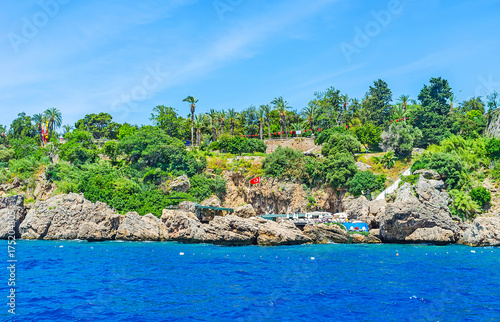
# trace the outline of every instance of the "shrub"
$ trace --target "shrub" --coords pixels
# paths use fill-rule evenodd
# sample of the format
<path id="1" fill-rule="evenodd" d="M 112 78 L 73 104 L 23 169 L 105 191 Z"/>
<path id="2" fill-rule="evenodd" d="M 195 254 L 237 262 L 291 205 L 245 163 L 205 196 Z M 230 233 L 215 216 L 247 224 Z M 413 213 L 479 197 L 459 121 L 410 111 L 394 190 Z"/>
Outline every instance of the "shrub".
<path id="1" fill-rule="evenodd" d="M 420 176 L 419 174 L 414 174 L 406 176 L 401 176 L 401 180 L 399 184 L 399 186 L 400 186 L 407 182 L 411 184 L 411 185 L 415 185 L 417 183 Z"/>
<path id="2" fill-rule="evenodd" d="M 9 160 L 14 158 L 15 154 L 15 150 L 13 149 L 0 149 L 0 162 L 9 162 Z"/>
<path id="3" fill-rule="evenodd" d="M 375 157 L 374 155 L 373 159 L 375 164 L 381 164 L 384 168 L 388 169 L 392 168 L 397 160 L 397 158 L 394 153 L 394 151 L 390 151 L 379 157 Z"/>
<path id="4" fill-rule="evenodd" d="M 400 157 L 408 156 L 411 155 L 412 150 L 416 143 L 422 136 L 422 132 L 417 128 L 415 128 L 408 123 L 404 122 L 398 122 L 390 125 L 388 130 L 383 132 L 381 136 L 382 141 L 380 145 L 383 150 L 386 151 L 392 150 Z"/>
<path id="5" fill-rule="evenodd" d="M 358 171 L 354 176 L 349 182 L 348 186 L 349 188 L 349 192 L 356 196 L 356 197 L 368 191 L 374 192 L 377 191 L 382 191 L 385 185 L 386 177 L 385 175 L 380 175 L 378 176 L 369 171 Z"/>
<path id="6" fill-rule="evenodd" d="M 322 153 L 324 156 L 328 156 L 342 153 L 346 153 L 353 154 L 360 151 L 361 147 L 361 143 L 352 135 L 348 133 L 333 132 L 329 137 L 328 141 L 323 145 L 322 149 Z"/>
<path id="7" fill-rule="evenodd" d="M 451 153 L 437 152 L 439 153 L 426 154 L 422 155 L 412 166 L 411 171 L 413 172 L 420 169 L 431 169 L 435 170 L 445 178 L 445 183 L 451 187 L 457 187 L 459 183 L 460 178 L 463 167 L 463 163 L 461 159 L 457 154 Z"/>
<path id="8" fill-rule="evenodd" d="M 492 139 L 489 139 L 486 145 L 486 151 L 489 157 L 495 160 L 496 160 L 500 159 L 500 139 L 490 138 Z"/>
<path id="9" fill-rule="evenodd" d="M 452 214 L 457 215 L 464 219 L 473 219 L 476 215 L 476 214 L 480 212 L 480 206 L 473 200 L 472 200 L 471 196 L 467 194 L 463 191 L 455 190 L 451 190 L 450 193 L 452 197 L 453 202 L 450 208 Z"/>
<path id="10" fill-rule="evenodd" d="M 335 189 L 345 186 L 350 179 L 353 178 L 357 171 L 357 169 L 353 155 L 349 153 L 339 153 L 332 156 L 327 157 L 324 161 L 321 167 L 322 171 L 325 175 L 326 180 L 331 187 Z"/>
<path id="11" fill-rule="evenodd" d="M 281 178 L 296 179 L 301 179 L 304 174 L 304 155 L 300 152 L 287 147 L 286 148 L 278 147 L 274 152 L 266 156 L 262 163 L 265 174 L 275 177 Z"/>
<path id="12" fill-rule="evenodd" d="M 491 194 L 489 190 L 483 187 L 476 187 L 478 188 L 473 188 L 469 193 L 473 201 L 474 201 L 482 208 L 484 208 L 491 200 Z"/>
<path id="13" fill-rule="evenodd" d="M 215 178 L 209 178 L 201 173 L 190 178 L 191 187 L 189 193 L 199 202 L 200 202 L 208 198 L 213 194 L 217 195 L 221 200 L 226 190 L 226 182 L 223 178 L 219 176 L 215 176 Z"/>

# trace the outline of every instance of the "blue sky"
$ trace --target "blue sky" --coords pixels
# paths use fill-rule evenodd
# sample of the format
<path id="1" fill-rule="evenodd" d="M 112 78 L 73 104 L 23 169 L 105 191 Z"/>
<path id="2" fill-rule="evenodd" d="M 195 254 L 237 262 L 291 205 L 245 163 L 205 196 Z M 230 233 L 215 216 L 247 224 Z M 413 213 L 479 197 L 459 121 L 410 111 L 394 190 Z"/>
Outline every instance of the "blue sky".
<path id="1" fill-rule="evenodd" d="M 198 98 L 197 111 L 234 108 L 240 110 L 251 105 L 268 104 L 275 96 L 282 96 L 296 109 L 300 110 L 312 99 L 313 93 L 334 86 L 352 97 L 361 98 L 376 78 L 386 80 L 395 97 L 409 93 L 413 99 L 430 77 L 441 76 L 448 79 L 459 101 L 500 89 L 499 51 L 500 43 L 498 20 L 500 13 L 500 2 L 493 0 L 466 1 L 410 0 L 371 1 L 351 0 L 233 0 L 109 1 L 44 0 L 3 3 L 0 15 L 0 124 L 9 125 L 20 111 L 32 115 L 54 106 L 63 112 L 63 124 L 71 124 L 88 113 L 109 112 L 116 121 L 148 125 L 152 108 L 157 105 L 173 106 L 183 115 L 188 115 L 188 105 L 181 101 L 189 94 Z"/>

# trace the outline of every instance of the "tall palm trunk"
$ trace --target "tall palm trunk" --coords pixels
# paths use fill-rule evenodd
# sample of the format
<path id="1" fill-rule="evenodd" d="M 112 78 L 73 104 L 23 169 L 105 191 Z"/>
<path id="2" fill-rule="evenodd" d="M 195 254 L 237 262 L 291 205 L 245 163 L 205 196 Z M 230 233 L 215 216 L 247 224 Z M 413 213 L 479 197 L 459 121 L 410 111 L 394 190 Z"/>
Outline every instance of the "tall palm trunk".
<path id="1" fill-rule="evenodd" d="M 283 118 L 281 115 L 280 120 L 280 131 L 281 129 L 280 135 L 280 139 L 283 139 L 283 122 L 284 124 L 283 119 Z"/>
<path id="2" fill-rule="evenodd" d="M 285 114 L 285 123 L 286 139 L 290 138 L 289 137 L 289 120 L 286 116 Z"/>
<path id="3" fill-rule="evenodd" d="M 199 128 L 196 133 L 196 137 L 197 145 L 200 146 L 201 144 L 201 134 L 200 136 L 201 132 Z"/>
<path id="4" fill-rule="evenodd" d="M 224 132 L 224 127 L 225 123 L 226 122 L 222 121 L 220 123 L 220 134 L 221 136 Z"/>
<path id="5" fill-rule="evenodd" d="M 193 144 L 194 138 L 194 117 L 195 105 L 193 104 L 191 104 L 191 144 Z"/>
<path id="6" fill-rule="evenodd" d="M 260 138 L 262 141 L 263 137 L 263 121 L 259 121 L 260 125 Z"/>
<path id="7" fill-rule="evenodd" d="M 213 128 L 213 141 L 214 143 L 217 139 L 217 130 L 214 126 Z"/>
<path id="8" fill-rule="evenodd" d="M 271 138 L 271 134 L 270 125 L 270 121 L 271 120 L 267 119 L 268 127 L 268 133 L 269 141 Z"/>
<path id="9" fill-rule="evenodd" d="M 234 136 L 234 122 L 235 121 L 231 120 L 231 136 Z"/>

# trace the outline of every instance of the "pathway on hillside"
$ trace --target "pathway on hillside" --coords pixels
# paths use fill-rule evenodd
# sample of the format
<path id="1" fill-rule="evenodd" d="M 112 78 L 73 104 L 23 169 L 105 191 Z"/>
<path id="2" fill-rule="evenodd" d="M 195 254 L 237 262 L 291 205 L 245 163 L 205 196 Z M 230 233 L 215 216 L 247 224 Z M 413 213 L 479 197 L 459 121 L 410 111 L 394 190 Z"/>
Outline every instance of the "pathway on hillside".
<path id="1" fill-rule="evenodd" d="M 380 194 L 379 194 L 375 200 L 384 200 L 387 194 L 390 194 L 397 190 L 399 184 L 401 180 L 399 177 L 393 184 L 386 189 Z M 407 168 L 402 174 L 402 175 L 407 176 L 411 174 L 411 168 Z"/>

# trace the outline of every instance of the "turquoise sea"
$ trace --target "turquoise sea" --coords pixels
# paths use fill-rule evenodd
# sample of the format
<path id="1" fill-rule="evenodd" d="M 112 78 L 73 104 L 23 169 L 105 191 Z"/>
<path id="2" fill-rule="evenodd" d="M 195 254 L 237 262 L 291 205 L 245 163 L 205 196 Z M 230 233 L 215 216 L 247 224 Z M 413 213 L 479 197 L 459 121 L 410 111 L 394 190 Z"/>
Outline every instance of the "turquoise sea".
<path id="1" fill-rule="evenodd" d="M 4 270 L 4 308 L 0 315 L 0 320 L 8 321 L 248 321 L 500 321 L 500 248 L 473 248 L 461 246 L 397 245 L 314 245 L 269 247 L 228 247 L 171 243 L 137 242 L 112 242 L 92 243 L 81 241 L 19 241 L 16 247 L 16 315 L 8 314 L 9 272 Z"/>

